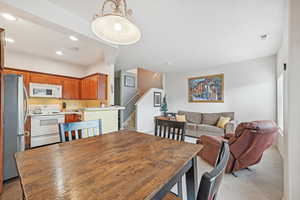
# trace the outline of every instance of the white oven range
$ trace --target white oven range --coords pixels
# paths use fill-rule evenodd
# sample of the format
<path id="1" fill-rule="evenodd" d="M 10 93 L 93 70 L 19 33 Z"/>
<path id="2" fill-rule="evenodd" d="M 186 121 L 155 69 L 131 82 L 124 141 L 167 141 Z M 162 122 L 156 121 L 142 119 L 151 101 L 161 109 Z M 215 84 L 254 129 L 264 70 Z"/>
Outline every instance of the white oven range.
<path id="1" fill-rule="evenodd" d="M 56 114 L 58 115 L 51 114 L 53 115 L 32 115 L 31 118 L 31 148 L 55 143 L 60 142 L 59 130 L 58 125 L 60 123 L 64 123 L 65 121 L 65 117 L 64 115 Z"/>

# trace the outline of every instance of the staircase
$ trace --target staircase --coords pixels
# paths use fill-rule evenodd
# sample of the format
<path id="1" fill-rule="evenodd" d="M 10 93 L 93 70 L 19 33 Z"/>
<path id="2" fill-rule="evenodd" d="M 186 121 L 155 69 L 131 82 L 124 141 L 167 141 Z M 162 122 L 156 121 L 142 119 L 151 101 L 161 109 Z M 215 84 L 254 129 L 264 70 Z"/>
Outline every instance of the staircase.
<path id="1" fill-rule="evenodd" d="M 136 109 L 135 105 L 137 101 L 138 101 L 140 97 L 139 93 L 137 93 L 124 105 L 125 109 L 124 111 L 123 109 L 122 125 L 123 129 L 128 130 L 136 130 Z"/>

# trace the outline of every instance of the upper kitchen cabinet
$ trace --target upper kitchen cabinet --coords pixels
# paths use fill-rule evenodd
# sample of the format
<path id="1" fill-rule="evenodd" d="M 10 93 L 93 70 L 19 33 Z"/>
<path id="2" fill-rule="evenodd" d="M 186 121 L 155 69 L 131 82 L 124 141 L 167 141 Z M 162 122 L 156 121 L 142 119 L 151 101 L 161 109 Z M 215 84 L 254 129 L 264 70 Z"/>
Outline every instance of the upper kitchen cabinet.
<path id="1" fill-rule="evenodd" d="M 81 80 L 73 78 L 64 78 L 63 81 L 63 99 L 80 99 L 81 81 Z"/>
<path id="2" fill-rule="evenodd" d="M 99 89 L 98 98 L 102 100 L 107 100 L 108 98 L 108 75 L 104 74 L 100 74 L 99 81 Z"/>
<path id="3" fill-rule="evenodd" d="M 63 82 L 64 78 L 58 76 L 45 74 L 37 73 L 31 73 L 30 76 L 30 82 L 33 83 L 47 84 L 58 85 L 63 85 Z"/>
<path id="4" fill-rule="evenodd" d="M 30 72 L 17 70 L 11 69 L 5 69 L 4 72 L 6 74 L 15 74 L 22 75 L 23 77 L 24 85 L 27 89 L 28 91 L 29 87 L 30 77 Z"/>
<path id="5" fill-rule="evenodd" d="M 108 76 L 104 74 L 95 74 L 90 76 L 89 76 L 81 80 L 81 98 L 87 100 L 107 100 L 107 86 Z"/>

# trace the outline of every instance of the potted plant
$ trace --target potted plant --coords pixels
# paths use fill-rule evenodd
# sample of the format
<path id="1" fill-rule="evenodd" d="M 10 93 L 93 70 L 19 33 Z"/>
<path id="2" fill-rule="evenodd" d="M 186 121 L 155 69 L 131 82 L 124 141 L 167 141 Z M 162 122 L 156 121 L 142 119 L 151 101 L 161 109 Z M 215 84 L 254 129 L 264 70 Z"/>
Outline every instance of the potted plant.
<path id="1" fill-rule="evenodd" d="M 166 94 L 163 99 L 160 111 L 162 112 L 162 115 L 166 117 L 167 115 L 168 107 L 167 103 Z"/>

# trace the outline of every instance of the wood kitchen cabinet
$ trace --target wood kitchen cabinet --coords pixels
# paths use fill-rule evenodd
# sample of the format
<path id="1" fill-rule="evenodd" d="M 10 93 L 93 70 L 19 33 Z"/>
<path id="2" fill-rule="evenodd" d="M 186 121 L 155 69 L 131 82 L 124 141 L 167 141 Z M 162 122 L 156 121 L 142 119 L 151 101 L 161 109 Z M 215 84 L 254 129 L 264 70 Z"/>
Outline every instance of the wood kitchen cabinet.
<path id="1" fill-rule="evenodd" d="M 81 84 L 81 80 L 73 78 L 64 78 L 63 81 L 63 99 L 80 99 Z"/>
<path id="2" fill-rule="evenodd" d="M 28 71 L 22 70 L 18 70 L 10 68 L 6 68 L 4 71 L 5 74 L 16 74 L 23 75 L 24 84 L 29 92 L 29 87 L 30 83 L 34 83 L 58 85 L 62 85 L 62 89 L 63 89 L 62 93 L 63 99 L 70 99 L 76 100 L 80 99 L 85 100 L 108 100 L 108 75 L 99 73 L 88 76 L 84 78 L 77 78 L 48 74 Z"/>
<path id="3" fill-rule="evenodd" d="M 65 116 L 65 123 L 80 122 L 81 120 L 81 115 L 75 114 L 68 114 L 66 115 Z"/>
<path id="4" fill-rule="evenodd" d="M 30 75 L 30 73 L 25 71 L 21 71 L 12 69 L 5 69 L 4 72 L 6 74 L 13 74 L 22 75 L 23 77 L 24 85 L 27 89 L 27 91 L 29 91 Z"/>
<path id="5" fill-rule="evenodd" d="M 108 75 L 104 74 L 100 74 L 99 80 L 98 99 L 103 100 L 107 100 L 108 98 L 108 89 L 107 91 L 108 87 Z"/>
<path id="6" fill-rule="evenodd" d="M 30 82 L 33 83 L 47 84 L 58 85 L 62 85 L 63 83 L 63 79 L 65 78 L 58 76 L 45 74 L 37 73 L 30 73 Z"/>
<path id="7" fill-rule="evenodd" d="M 108 76 L 104 74 L 96 74 L 89 76 L 81 80 L 81 99 L 90 100 L 98 100 L 96 99 L 103 100 L 107 100 L 107 86 Z"/>

